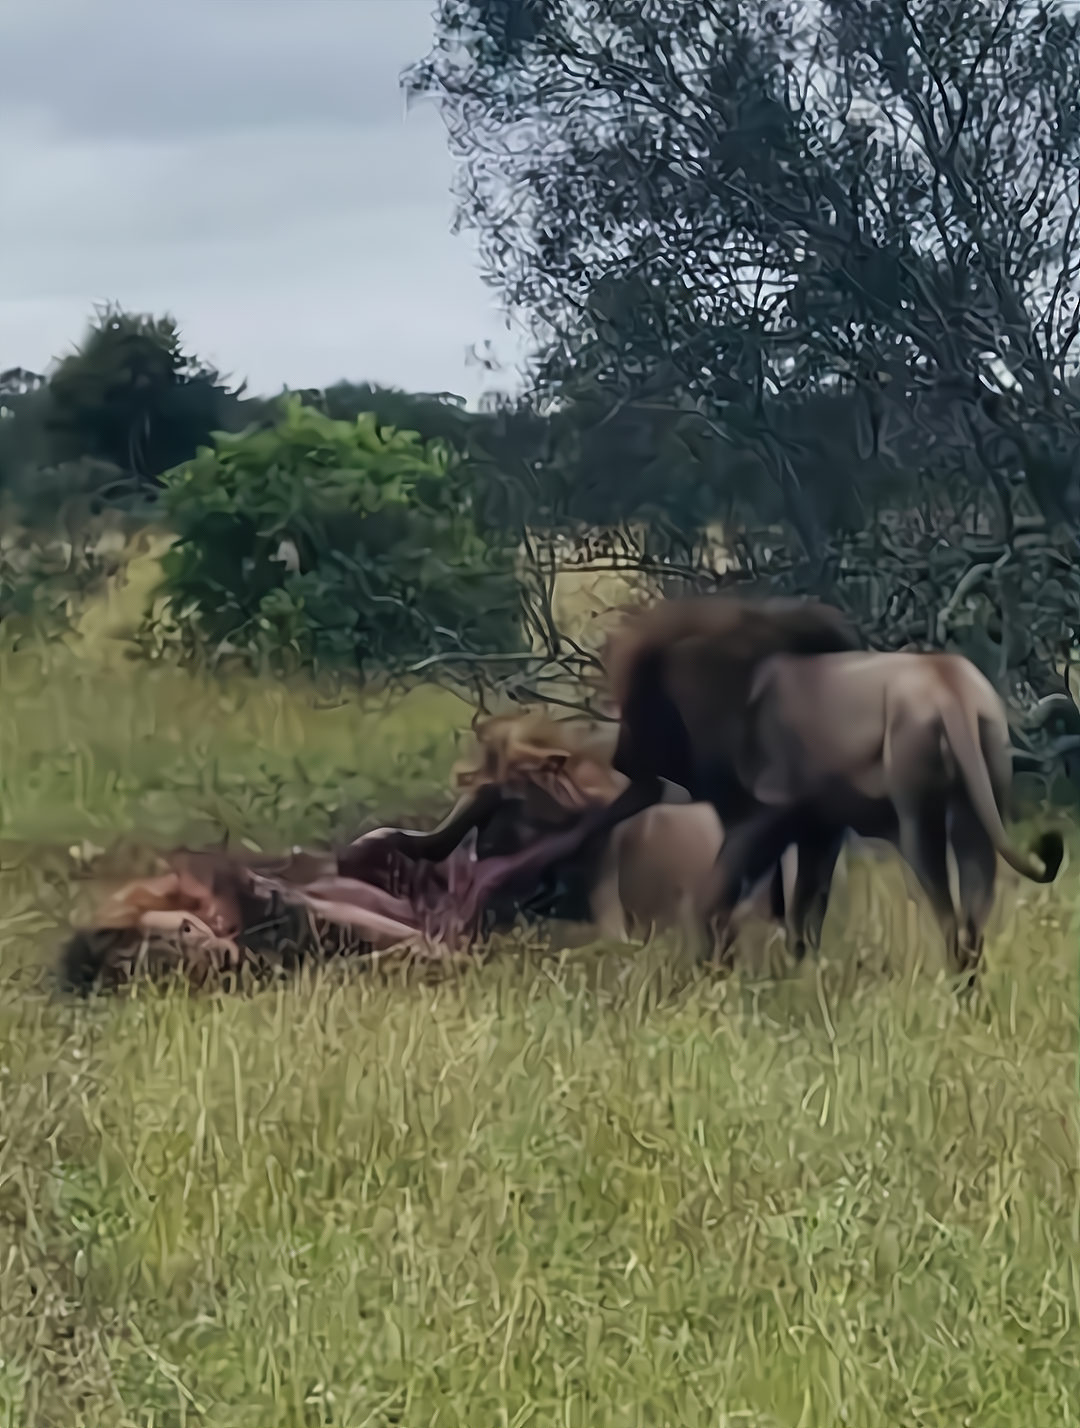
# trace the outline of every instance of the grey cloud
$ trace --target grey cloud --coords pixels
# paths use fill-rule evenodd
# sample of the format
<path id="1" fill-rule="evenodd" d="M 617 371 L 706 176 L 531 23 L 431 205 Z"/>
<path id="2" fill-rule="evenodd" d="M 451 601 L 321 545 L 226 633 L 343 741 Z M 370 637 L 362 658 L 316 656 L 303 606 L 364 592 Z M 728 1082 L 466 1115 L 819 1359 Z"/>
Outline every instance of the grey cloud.
<path id="1" fill-rule="evenodd" d="M 0 117 L 31 116 L 57 136 L 156 139 L 276 125 L 363 125 L 403 105 L 397 85 L 401 68 L 430 47 L 432 0 L 5 0 L 0 7 Z"/>
<path id="2" fill-rule="evenodd" d="M 521 360 L 524 344 L 506 331 L 493 295 L 483 285 L 470 239 L 452 236 L 451 164 L 440 119 L 431 108 L 405 114 L 397 78 L 403 66 L 430 48 L 429 0 L 6 0 L 0 0 L 0 119 L 4 149 L 0 173 L 0 366 L 25 365 L 39 371 L 82 337 L 94 304 L 112 300 L 131 310 L 175 315 L 189 349 L 260 391 L 348 378 L 475 395 L 493 383 L 465 361 L 468 346 L 491 341 L 504 360 Z"/>
<path id="3" fill-rule="evenodd" d="M 336 128 L 250 132 L 162 145 L 31 139 L 0 171 L 0 271 L 0 365 L 26 365 L 39 371 L 81 337 L 93 303 L 112 300 L 131 310 L 174 314 L 191 349 L 261 391 L 347 379 L 385 382 L 413 389 L 451 389 L 473 398 L 491 382 L 464 361 L 468 345 L 491 339 L 506 357 L 520 356 L 478 274 L 475 253 L 467 237 L 451 237 L 450 159 L 435 115 L 412 114 L 405 123 L 394 119 L 358 132 Z"/>
<path id="4" fill-rule="evenodd" d="M 21 283 L 69 281 L 107 250 L 121 248 L 132 253 L 139 267 L 160 264 L 162 249 L 187 249 L 194 262 L 208 246 L 297 235 L 297 261 L 303 261 L 312 238 L 342 222 L 371 219 L 374 243 L 391 243 L 398 224 L 425 232 L 432 240 L 449 231 L 452 207 L 449 191 L 453 171 L 438 118 L 429 112 L 369 125 L 362 131 L 310 126 L 193 137 L 184 143 L 68 142 L 32 138 L 14 147 L 0 170 L 0 258 L 9 274 L 17 272 Z M 357 279 L 363 281 L 364 255 L 357 252 Z"/>

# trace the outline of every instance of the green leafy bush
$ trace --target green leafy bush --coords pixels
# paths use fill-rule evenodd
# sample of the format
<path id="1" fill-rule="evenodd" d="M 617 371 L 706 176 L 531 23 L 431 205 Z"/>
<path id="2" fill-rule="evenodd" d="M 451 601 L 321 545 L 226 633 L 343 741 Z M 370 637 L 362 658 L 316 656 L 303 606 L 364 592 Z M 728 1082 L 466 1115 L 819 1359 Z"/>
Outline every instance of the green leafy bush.
<path id="1" fill-rule="evenodd" d="M 294 396 L 284 396 L 272 427 L 214 435 L 214 445 L 163 476 L 163 502 L 179 541 L 165 559 L 164 597 L 149 628 L 159 641 L 178 639 L 190 652 L 213 656 L 233 653 L 274 668 L 355 666 L 361 671 L 397 669 L 434 654 L 503 653 L 520 647 L 520 608 L 511 550 L 491 546 L 477 530 L 470 493 L 445 445 L 384 426 L 366 412 L 349 421 L 335 420 Z"/>

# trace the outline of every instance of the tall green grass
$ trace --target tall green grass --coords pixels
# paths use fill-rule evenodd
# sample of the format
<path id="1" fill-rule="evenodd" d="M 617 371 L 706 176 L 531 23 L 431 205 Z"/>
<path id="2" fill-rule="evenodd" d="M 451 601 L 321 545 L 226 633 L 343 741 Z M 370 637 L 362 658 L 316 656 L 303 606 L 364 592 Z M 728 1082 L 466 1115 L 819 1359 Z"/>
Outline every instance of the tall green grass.
<path id="1" fill-rule="evenodd" d="M 290 689 L 265 679 L 217 681 L 164 664 L 119 663 L 105 668 L 57 648 L 0 654 L 0 826 L 4 838 L 21 842 L 73 842 L 136 829 L 168 840 L 220 836 L 223 829 L 242 837 L 290 840 L 350 827 L 371 808 L 429 802 L 444 795 L 451 766 L 472 714 L 467 704 L 446 690 L 420 686 L 401 696 L 353 697 L 321 705 L 314 692 L 302 684 Z"/>
<path id="2" fill-rule="evenodd" d="M 483 962 L 433 969 L 332 967 L 254 994 L 190 996 L 179 986 L 77 1004 L 54 997 L 45 971 L 74 903 L 87 896 L 66 849 L 83 838 L 102 846 L 129 827 L 157 841 L 232 833 L 262 842 L 321 837 L 367 808 L 435 798 L 469 713 L 449 695 L 419 689 L 404 703 L 315 710 L 307 693 L 250 682 L 223 688 L 183 673 L 52 649 L 1 657 L 0 800 L 4 841 L 0 909 L 0 1426 L 127 1428 L 412 1425 L 720 1428 L 1073 1425 L 1080 1423 L 1077 857 L 1051 890 L 1005 884 L 979 993 L 961 1000 L 945 979 L 930 919 L 906 900 L 899 875 L 856 859 L 833 899 L 821 963 L 767 978 L 754 945 L 727 981 L 688 965 L 675 947 L 550 949 L 509 937 Z"/>

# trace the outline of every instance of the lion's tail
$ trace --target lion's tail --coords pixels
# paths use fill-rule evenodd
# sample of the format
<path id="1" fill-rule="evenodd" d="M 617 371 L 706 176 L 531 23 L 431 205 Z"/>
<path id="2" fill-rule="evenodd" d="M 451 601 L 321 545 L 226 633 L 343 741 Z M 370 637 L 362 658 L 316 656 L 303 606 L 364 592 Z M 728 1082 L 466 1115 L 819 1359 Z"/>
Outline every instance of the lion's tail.
<path id="1" fill-rule="evenodd" d="M 1013 847 L 1004 826 L 991 780 L 977 722 L 958 698 L 950 697 L 943 701 L 940 712 L 947 741 L 961 772 L 970 799 L 997 852 L 1016 872 L 1037 883 L 1051 883 L 1056 876 L 1063 856 L 1063 846 L 1059 834 L 1046 834 L 1040 843 L 1040 853 L 1023 853 Z"/>

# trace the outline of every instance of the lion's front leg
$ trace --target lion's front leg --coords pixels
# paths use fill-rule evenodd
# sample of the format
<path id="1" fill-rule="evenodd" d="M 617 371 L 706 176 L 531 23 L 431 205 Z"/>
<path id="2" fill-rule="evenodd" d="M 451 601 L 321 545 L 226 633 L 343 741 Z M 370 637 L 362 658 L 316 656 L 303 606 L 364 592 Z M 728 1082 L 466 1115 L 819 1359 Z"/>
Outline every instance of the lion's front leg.
<path id="1" fill-rule="evenodd" d="M 785 919 L 789 948 L 796 961 L 804 960 L 808 944 L 816 953 L 820 948 L 821 934 L 828 906 L 832 881 L 844 838 L 844 831 L 823 831 L 820 838 L 802 839 L 785 852 L 781 864 L 784 879 Z"/>

